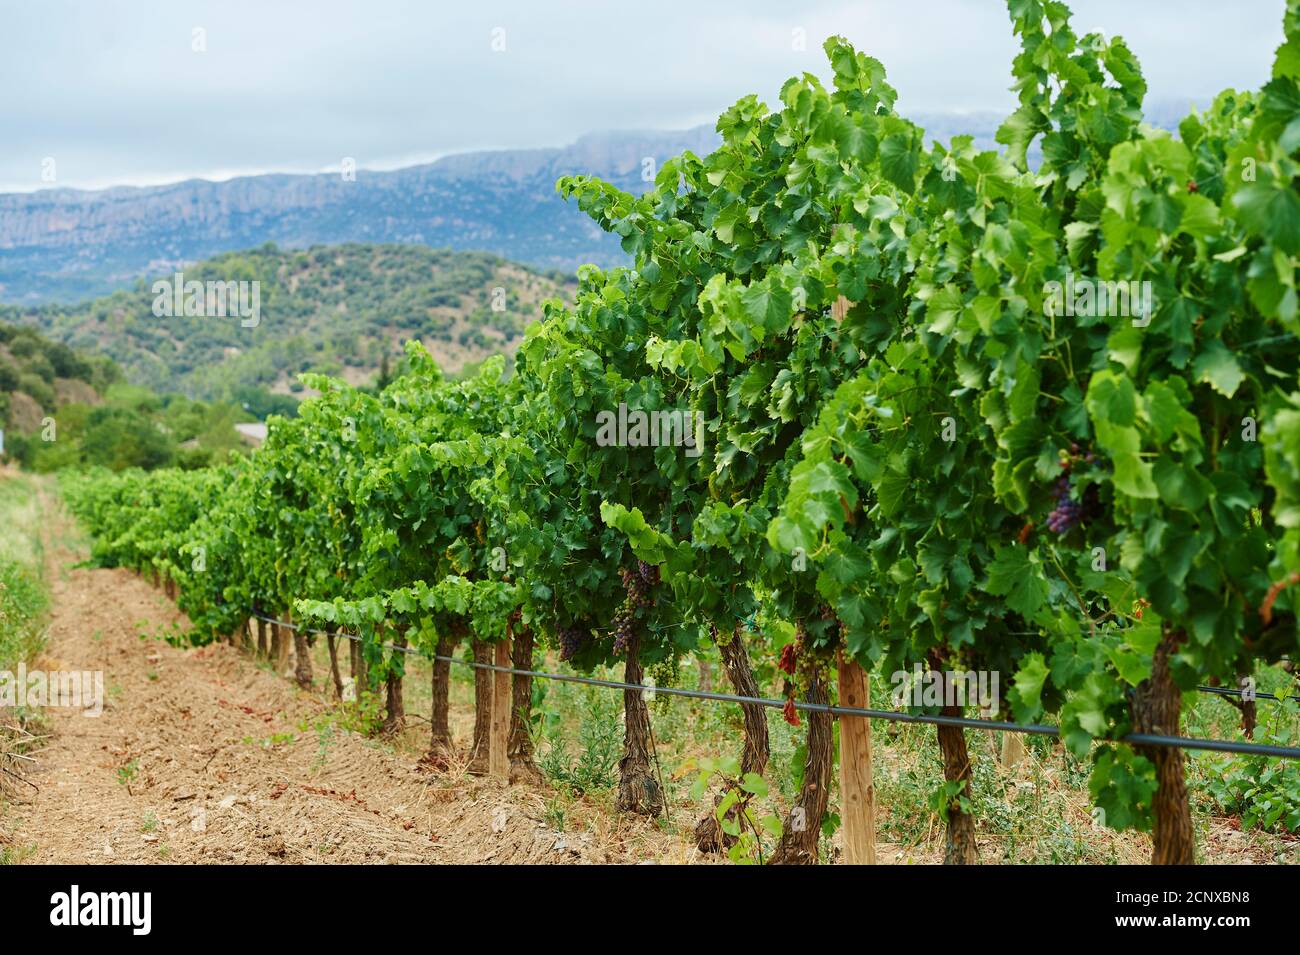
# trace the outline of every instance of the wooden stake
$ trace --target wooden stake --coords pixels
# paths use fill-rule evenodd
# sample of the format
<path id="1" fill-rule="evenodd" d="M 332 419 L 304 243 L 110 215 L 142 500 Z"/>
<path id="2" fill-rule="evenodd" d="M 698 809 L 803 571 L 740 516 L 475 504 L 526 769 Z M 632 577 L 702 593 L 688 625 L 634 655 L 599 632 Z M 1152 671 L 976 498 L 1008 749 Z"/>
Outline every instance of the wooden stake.
<path id="1" fill-rule="evenodd" d="M 284 626 L 274 626 L 273 633 L 279 634 L 279 640 L 277 647 L 275 666 L 277 674 L 284 676 L 287 667 L 293 632 L 290 628 L 293 620 L 287 611 L 282 614 L 284 621 Z"/>
<path id="2" fill-rule="evenodd" d="M 509 779 L 509 760 L 508 749 L 510 722 L 511 688 L 511 674 L 493 670 L 491 717 L 489 735 L 489 775 L 502 779 Z M 511 646 L 510 631 L 507 627 L 506 636 L 494 645 L 494 664 L 499 667 L 511 668 Z"/>
<path id="3" fill-rule="evenodd" d="M 1007 769 L 1014 769 L 1021 761 L 1026 753 L 1022 735 L 1018 733 L 1003 733 L 1001 749 L 1001 765 Z"/>
<path id="4" fill-rule="evenodd" d="M 844 862 L 855 865 L 876 863 L 873 777 L 870 721 L 865 717 L 843 715 L 840 719 L 840 776 L 844 841 Z M 844 707 L 865 708 L 869 705 L 869 693 L 866 675 L 860 665 L 850 659 L 847 663 L 841 651 L 838 670 L 839 704 Z"/>

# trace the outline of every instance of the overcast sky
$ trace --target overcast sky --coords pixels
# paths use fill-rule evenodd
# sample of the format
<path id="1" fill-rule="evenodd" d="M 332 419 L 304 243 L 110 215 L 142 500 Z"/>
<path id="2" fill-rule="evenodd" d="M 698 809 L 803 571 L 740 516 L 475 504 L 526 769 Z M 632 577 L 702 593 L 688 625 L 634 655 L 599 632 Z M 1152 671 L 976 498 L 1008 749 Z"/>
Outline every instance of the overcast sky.
<path id="1" fill-rule="evenodd" d="M 50 187 L 41 177 L 43 159 L 55 158 L 56 185 L 90 188 L 275 171 L 313 172 L 336 168 L 345 155 L 364 168 L 391 168 L 471 149 L 562 145 L 591 130 L 644 128 L 679 129 L 711 121 L 738 97 L 754 91 L 772 105 L 783 80 L 803 70 L 828 75 L 820 43 L 837 32 L 884 62 L 905 111 L 1003 111 L 1014 101 L 1007 89 L 1014 42 L 1002 0 L 792 0 L 615 2 L 416 0 L 100 0 L 0 0 L 0 192 Z M 1142 62 L 1155 102 L 1206 100 L 1223 87 L 1256 88 L 1264 82 L 1281 35 L 1282 0 L 1073 0 L 1077 29 L 1124 35 Z M 805 31 L 806 50 L 795 49 L 795 30 Z M 195 52 L 197 28 L 207 52 Z"/>

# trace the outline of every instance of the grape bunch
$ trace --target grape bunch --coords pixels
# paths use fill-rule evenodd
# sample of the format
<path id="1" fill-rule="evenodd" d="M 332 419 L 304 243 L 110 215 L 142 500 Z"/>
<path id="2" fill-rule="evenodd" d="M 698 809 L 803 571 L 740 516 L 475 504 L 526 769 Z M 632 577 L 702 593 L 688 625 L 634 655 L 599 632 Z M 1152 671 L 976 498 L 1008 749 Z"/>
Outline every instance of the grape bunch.
<path id="1" fill-rule="evenodd" d="M 1047 518 L 1047 527 L 1058 534 L 1065 534 L 1079 523 L 1081 515 L 1081 508 L 1078 502 L 1071 499 L 1070 492 L 1070 479 L 1066 476 L 1062 476 L 1056 483 L 1054 491 L 1056 499 L 1056 506 Z"/>
<path id="2" fill-rule="evenodd" d="M 633 634 L 634 616 L 625 602 L 619 609 L 614 618 L 614 626 L 615 636 L 613 646 L 614 655 L 622 655 L 628 648 Z"/>
<path id="3" fill-rule="evenodd" d="M 1100 514 L 1101 504 L 1096 484 L 1088 484 L 1082 502 L 1071 498 L 1071 468 L 1076 461 L 1089 465 L 1097 464 L 1097 457 L 1091 449 L 1084 451 L 1077 442 L 1072 442 L 1068 453 L 1063 452 L 1060 462 L 1062 474 L 1055 484 L 1054 491 L 1056 505 L 1047 518 L 1047 528 L 1061 536 L 1080 524 L 1097 518 Z"/>
<path id="4" fill-rule="evenodd" d="M 584 628 L 578 626 L 560 627 L 558 635 L 560 644 L 560 660 L 566 661 L 572 658 L 576 653 L 580 651 L 590 636 L 590 632 Z"/>
<path id="5" fill-rule="evenodd" d="M 671 654 L 663 660 L 649 667 L 650 684 L 655 687 L 661 688 L 678 686 L 680 682 L 680 665 L 681 657 L 676 654 Z M 654 698 L 654 704 L 658 710 L 662 712 L 671 704 L 673 697 L 668 694 L 656 694 Z"/>
<path id="6" fill-rule="evenodd" d="M 613 621 L 615 634 L 613 649 L 616 655 L 621 655 L 627 650 L 632 636 L 638 612 L 650 608 L 653 603 L 651 593 L 652 589 L 659 581 L 659 567 L 640 561 L 635 570 L 621 569 L 620 573 L 626 596 L 624 602 L 616 613 Z"/>
<path id="7" fill-rule="evenodd" d="M 637 569 L 637 573 L 641 580 L 648 588 L 652 588 L 660 583 L 660 571 L 658 565 L 652 565 L 644 561 L 638 561 Z"/>
<path id="8" fill-rule="evenodd" d="M 639 569 L 632 571 L 625 569 L 620 570 L 620 574 L 627 598 L 627 602 L 633 609 L 640 608 L 647 608 L 652 605 L 651 594 L 651 589 L 657 581 L 658 568 L 642 563 L 640 567 L 649 567 L 655 573 L 643 572 Z"/>

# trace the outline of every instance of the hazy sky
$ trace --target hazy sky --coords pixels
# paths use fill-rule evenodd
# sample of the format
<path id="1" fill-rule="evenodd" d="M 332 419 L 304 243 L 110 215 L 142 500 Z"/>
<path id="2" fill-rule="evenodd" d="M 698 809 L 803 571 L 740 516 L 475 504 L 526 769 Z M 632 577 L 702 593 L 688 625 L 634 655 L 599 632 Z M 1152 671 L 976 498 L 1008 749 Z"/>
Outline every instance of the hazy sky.
<path id="1" fill-rule="evenodd" d="M 311 172 L 334 168 L 347 155 L 364 168 L 391 168 L 469 149 L 562 145 L 594 129 L 683 128 L 710 121 L 740 96 L 755 91 L 771 105 L 784 79 L 803 70 L 828 75 L 820 41 L 837 32 L 884 62 L 905 111 L 1006 110 L 1009 66 L 1015 47 L 1002 0 L 754 0 L 732 3 L 685 0 L 648 2 L 319 0 L 48 0 L 0 0 L 0 191 L 43 189 L 42 161 L 52 156 L 59 186 L 94 187 L 273 171 Z M 1256 88 L 1265 81 L 1281 32 L 1282 0 L 1073 0 L 1077 28 L 1123 35 L 1142 61 L 1154 101 L 1206 99 L 1223 87 Z M 196 28 L 202 30 L 207 52 L 194 52 Z M 804 30 L 806 50 L 795 50 L 795 30 Z"/>

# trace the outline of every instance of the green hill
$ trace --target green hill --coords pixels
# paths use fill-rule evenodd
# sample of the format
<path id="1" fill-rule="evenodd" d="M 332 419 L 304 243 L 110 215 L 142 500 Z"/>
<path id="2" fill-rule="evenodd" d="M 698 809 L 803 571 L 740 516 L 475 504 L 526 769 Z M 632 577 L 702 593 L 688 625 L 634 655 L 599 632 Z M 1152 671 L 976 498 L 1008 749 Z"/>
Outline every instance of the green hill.
<path id="1" fill-rule="evenodd" d="M 95 404 L 105 388 L 122 379 L 121 371 L 107 358 L 82 354 L 62 343 L 49 340 L 34 329 L 0 324 L 0 427 L 10 432 L 30 433 L 39 429 L 43 418 L 72 403 Z"/>
<path id="2" fill-rule="evenodd" d="M 402 340 L 420 339 L 449 374 L 495 353 L 513 353 L 526 323 L 539 315 L 543 299 L 571 296 L 575 281 L 558 273 L 546 273 L 485 253 L 448 251 L 413 245 L 347 244 L 287 252 L 269 244 L 254 250 L 221 255 L 182 269 L 184 282 L 257 282 L 258 320 L 243 321 L 238 317 L 212 317 L 210 297 L 205 317 L 155 316 L 155 280 L 175 281 L 171 272 L 138 282 L 134 288 L 76 305 L 0 306 L 0 321 L 34 327 L 61 344 L 111 357 L 132 383 L 160 392 L 178 392 L 201 399 L 234 397 L 242 387 L 259 386 L 281 394 L 302 389 L 295 376 L 304 370 L 334 375 L 359 385 L 375 378 L 386 359 L 398 358 Z"/>
<path id="3" fill-rule="evenodd" d="M 163 466 L 202 467 L 224 458 L 232 450 L 245 450 L 248 445 L 234 426 L 271 413 L 296 416 L 296 401 L 253 387 L 239 388 L 229 401 L 203 402 L 177 394 L 158 394 L 148 388 L 125 383 L 121 369 L 108 357 L 87 354 L 50 340 L 32 328 L 0 323 L 0 430 L 5 434 L 0 462 L 15 462 L 41 471 L 72 465 L 100 465 L 114 469 Z"/>

